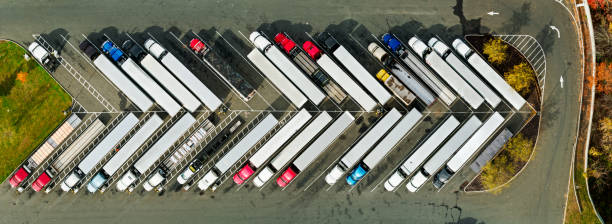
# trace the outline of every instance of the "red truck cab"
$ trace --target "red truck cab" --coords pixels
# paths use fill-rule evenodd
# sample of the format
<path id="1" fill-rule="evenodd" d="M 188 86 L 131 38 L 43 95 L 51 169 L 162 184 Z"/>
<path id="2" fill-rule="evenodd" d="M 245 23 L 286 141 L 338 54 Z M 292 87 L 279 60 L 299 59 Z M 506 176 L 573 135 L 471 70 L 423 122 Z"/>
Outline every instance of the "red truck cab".
<path id="1" fill-rule="evenodd" d="M 277 184 L 281 187 L 286 187 L 294 178 L 297 174 L 297 173 L 293 171 L 291 167 L 290 167 L 278 178 L 277 179 Z"/>
<path id="2" fill-rule="evenodd" d="M 255 171 L 253 170 L 249 164 L 248 164 L 243 167 L 243 168 L 239 170 L 239 172 L 234 175 L 233 178 L 234 182 L 239 185 L 245 182 L 250 176 L 254 174 Z"/>
<path id="3" fill-rule="evenodd" d="M 196 38 L 195 38 L 190 41 L 190 48 L 197 53 L 200 53 L 206 50 L 207 48 L 205 44 L 203 42 Z"/>
<path id="4" fill-rule="evenodd" d="M 15 174 L 14 176 L 10 178 L 9 182 L 12 187 L 14 188 L 18 186 L 29 174 L 22 166 Z"/>
<path id="5" fill-rule="evenodd" d="M 318 59 L 321 55 L 321 50 L 316 47 L 311 41 L 305 41 L 303 45 L 304 50 L 308 53 L 310 57 L 314 60 Z"/>
<path id="6" fill-rule="evenodd" d="M 48 173 L 44 172 L 32 183 L 32 188 L 37 192 L 41 190 L 51 179 L 47 174 Z"/>
<path id="7" fill-rule="evenodd" d="M 289 54 L 291 53 L 291 50 L 295 49 L 296 43 L 291 40 L 285 35 L 283 33 L 279 33 L 275 36 L 274 41 L 278 44 Z"/>

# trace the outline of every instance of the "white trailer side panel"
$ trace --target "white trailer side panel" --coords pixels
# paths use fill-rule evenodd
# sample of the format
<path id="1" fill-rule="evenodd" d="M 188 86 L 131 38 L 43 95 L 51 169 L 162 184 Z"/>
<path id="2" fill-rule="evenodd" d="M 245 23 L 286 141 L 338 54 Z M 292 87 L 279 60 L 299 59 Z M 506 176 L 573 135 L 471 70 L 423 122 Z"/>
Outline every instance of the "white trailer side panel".
<path id="1" fill-rule="evenodd" d="M 283 93 L 296 107 L 300 108 L 306 103 L 307 99 L 299 90 L 296 86 L 286 78 L 259 50 L 258 51 L 255 47 L 247 56 L 252 63 Z"/>
<path id="2" fill-rule="evenodd" d="M 147 151 L 133 166 L 141 173 L 143 173 L 150 168 L 153 163 L 158 160 L 160 156 L 168 150 L 178 139 L 181 136 L 196 122 L 195 118 L 189 113 L 185 113 L 182 118 L 175 123 L 163 136 L 158 139 L 156 143 L 152 146 Z"/>
<path id="3" fill-rule="evenodd" d="M 157 114 L 153 114 L 146 123 L 142 125 L 140 129 L 136 132 L 110 160 L 104 165 L 103 170 L 109 175 L 113 175 L 131 156 L 163 123 L 163 121 Z"/>
<path id="4" fill-rule="evenodd" d="M 410 112 L 406 115 L 400 121 L 378 145 L 363 159 L 363 162 L 371 169 L 375 167 L 387 154 L 408 132 L 420 120 L 423 115 L 416 109 L 413 108 Z"/>
<path id="5" fill-rule="evenodd" d="M 346 110 L 336 121 L 329 126 L 329 128 L 320 135 L 293 163 L 301 172 L 315 159 L 338 137 L 342 134 L 347 127 L 353 122 L 355 118 Z"/>
<path id="6" fill-rule="evenodd" d="M 501 101 L 500 97 L 494 92 L 481 80 L 460 60 L 459 60 L 457 56 L 451 53 L 446 59 L 457 72 L 476 89 L 493 108 L 497 107 Z"/>
<path id="7" fill-rule="evenodd" d="M 214 165 L 221 173 L 224 173 L 246 153 L 250 149 L 274 127 L 279 121 L 270 113 L 255 127 L 243 138 L 227 153 Z"/>
<path id="8" fill-rule="evenodd" d="M 333 61 L 328 55 L 324 54 L 316 61 L 320 67 L 328 74 L 363 108 L 367 111 L 372 111 L 376 106 L 376 102 L 358 85 L 336 64 Z"/>
<path id="9" fill-rule="evenodd" d="M 309 142 L 330 122 L 331 122 L 332 118 L 326 111 L 322 111 L 313 121 L 284 148 L 271 162 L 271 165 L 277 170 L 281 169 L 284 166 Z"/>
<path id="10" fill-rule="evenodd" d="M 215 111 L 222 105 L 222 101 L 188 69 L 172 54 L 169 52 L 160 60 L 182 83 L 210 110 Z"/>
<path id="11" fill-rule="evenodd" d="M 384 104 L 391 99 L 391 94 L 379 83 L 375 79 L 355 58 L 342 46 L 338 47 L 333 53 L 333 54 L 349 71 L 378 101 L 380 104 Z"/>
<path id="12" fill-rule="evenodd" d="M 452 91 L 445 86 L 427 67 L 418 57 L 408 50 L 407 49 L 408 55 L 403 60 L 415 73 L 422 80 L 432 89 L 445 104 L 450 105 L 456 98 Z"/>
<path id="13" fill-rule="evenodd" d="M 432 52 L 427 55 L 425 59 L 428 64 L 456 91 L 471 107 L 475 109 L 479 107 L 484 101 L 484 99 L 468 84 L 443 60 L 440 56 L 433 52 Z"/>
<path id="14" fill-rule="evenodd" d="M 154 101 L 158 103 L 170 116 L 174 116 L 180 110 L 181 106 L 160 86 L 144 71 L 129 57 L 121 66 L 124 71 L 146 92 L 152 97 Z"/>
<path id="15" fill-rule="evenodd" d="M 148 111 L 152 107 L 153 103 L 134 83 L 130 80 L 104 55 L 99 55 L 93 62 L 96 67 L 119 89 L 142 111 Z"/>
<path id="16" fill-rule="evenodd" d="M 68 148 L 55 160 L 52 166 L 57 172 L 63 171 L 64 166 L 72 161 L 74 157 L 87 147 L 90 142 L 102 132 L 105 126 L 100 120 L 96 119 Z"/>
<path id="17" fill-rule="evenodd" d="M 498 91 L 516 110 L 520 110 L 526 101 L 507 83 L 505 81 L 493 68 L 478 55 L 475 52 L 469 59 L 468 57 L 468 62 Z"/>
<path id="18" fill-rule="evenodd" d="M 438 147 L 455 129 L 459 125 L 459 121 L 455 117 L 451 115 L 446 121 L 437 128 L 433 134 L 432 134 L 416 149 L 402 165 L 401 168 L 405 173 L 405 174 L 409 175 L 417 169 Z"/>
<path id="19" fill-rule="evenodd" d="M 357 163 L 367 151 L 369 149 L 381 138 L 386 134 L 388 130 L 392 128 L 395 123 L 401 118 L 401 113 L 396 109 L 394 108 L 390 111 L 366 133 L 362 138 L 358 140 L 346 154 L 341 158 L 341 162 L 347 167 L 351 167 Z"/>
<path id="20" fill-rule="evenodd" d="M 179 101 L 181 102 L 183 106 L 191 112 L 194 112 L 201 104 L 177 79 L 150 54 L 149 54 L 143 58 L 140 63 L 155 79 Z"/>
<path id="21" fill-rule="evenodd" d="M 431 175 L 432 174 L 444 165 L 444 164 L 457 150 L 478 128 L 482 123 L 474 114 L 472 116 L 435 154 L 427 161 L 423 167 L 426 172 Z"/>
<path id="22" fill-rule="evenodd" d="M 448 168 L 452 170 L 453 172 L 457 172 L 472 156 L 489 137 L 494 134 L 495 130 L 503 123 L 504 119 L 498 112 L 495 112 L 472 136 L 458 151 L 449 161 L 447 164 Z"/>
<path id="23" fill-rule="evenodd" d="M 424 102 L 427 106 L 431 104 L 435 101 L 435 97 L 433 93 L 412 75 L 396 62 L 388 66 L 391 70 L 390 72 L 402 82 L 407 87 L 420 99 Z"/>
<path id="24" fill-rule="evenodd" d="M 129 113 L 108 135 L 106 135 L 94 149 L 79 163 L 78 167 L 84 174 L 88 174 L 97 164 L 114 146 L 118 144 L 121 139 L 138 123 L 138 119 L 133 113 Z"/>
<path id="25" fill-rule="evenodd" d="M 279 149 L 283 145 L 304 125 L 305 125 L 312 116 L 306 109 L 302 109 L 301 111 L 292 118 L 252 156 L 249 160 L 254 167 L 259 167 Z"/>

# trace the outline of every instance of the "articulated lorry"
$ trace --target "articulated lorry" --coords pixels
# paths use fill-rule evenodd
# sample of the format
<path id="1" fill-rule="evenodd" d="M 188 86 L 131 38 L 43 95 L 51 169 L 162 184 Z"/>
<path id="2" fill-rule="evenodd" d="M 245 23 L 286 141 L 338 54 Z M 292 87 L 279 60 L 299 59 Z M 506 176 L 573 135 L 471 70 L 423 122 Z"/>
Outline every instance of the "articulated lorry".
<path id="1" fill-rule="evenodd" d="M 300 172 L 305 170 L 318 156 L 342 134 L 354 121 L 354 117 L 347 111 L 346 111 L 333 123 L 306 149 L 296 159 L 277 179 L 277 184 L 281 187 L 286 187 Z"/>
<path id="2" fill-rule="evenodd" d="M 302 109 L 289 121 L 272 137 L 248 160 L 245 166 L 234 175 L 233 179 L 236 184 L 241 184 L 247 181 L 249 177 L 253 175 L 257 169 L 261 166 L 303 126 L 312 116 L 306 109 Z"/>
<path id="3" fill-rule="evenodd" d="M 212 185 L 213 192 L 218 186 L 215 184 L 221 175 L 228 171 L 236 162 L 248 152 L 248 150 L 255 146 L 257 142 L 265 136 L 278 122 L 278 121 L 273 114 L 269 114 L 261 121 L 243 138 L 226 153 L 220 160 L 215 163 L 213 167 L 198 183 L 199 189 L 203 191 L 208 189 Z"/>
<path id="4" fill-rule="evenodd" d="M 199 100 L 211 111 L 215 111 L 222 105 L 222 101 L 199 79 L 183 64 L 172 54 L 151 38 L 144 42 L 145 48 L 174 74 Z"/>
<path id="5" fill-rule="evenodd" d="M 310 76 L 314 83 L 321 87 L 332 100 L 338 104 L 340 104 L 345 98 L 346 100 L 346 95 L 342 89 L 324 73 L 290 37 L 285 33 L 278 33 L 274 38 L 274 42 L 281 48 L 282 48 L 289 58 L 291 58 L 295 64 L 297 64 L 306 74 Z"/>
<path id="6" fill-rule="evenodd" d="M 433 183 L 435 187 L 439 189 L 451 179 L 457 171 L 459 171 L 477 151 L 485 142 L 489 137 L 493 135 L 496 129 L 504 122 L 504 118 L 497 112 L 496 112 L 487 119 L 487 120 L 470 138 L 457 152 L 448 162 L 444 168 L 439 172 L 435 176 Z"/>
<path id="7" fill-rule="evenodd" d="M 305 94 L 315 105 L 319 105 L 325 98 L 325 96 L 305 75 L 298 67 L 294 64 L 274 45 L 265 37 L 261 35 L 262 34 L 256 31 L 249 36 L 250 41 L 274 64 Z"/>
<path id="8" fill-rule="evenodd" d="M 122 178 L 118 181 L 116 186 L 118 191 L 125 191 L 127 188 L 130 192 L 134 190 L 132 186 L 135 181 L 143 174 L 177 141 L 196 121 L 194 117 L 189 113 L 185 113 L 177 122 L 160 137 L 154 145 L 150 147 L 144 155 L 137 160 L 132 169 L 125 173 Z"/>
<path id="9" fill-rule="evenodd" d="M 144 142 L 151 137 L 154 132 L 163 124 L 163 121 L 157 114 L 153 114 L 141 127 L 111 158 L 91 180 L 87 185 L 87 190 L 91 193 L 95 193 L 99 188 L 101 192 L 106 191 L 108 179 L 116 173 L 121 167 Z"/>
<path id="10" fill-rule="evenodd" d="M 417 170 L 420 166 L 438 147 L 456 128 L 459 124 L 459 121 L 454 116 L 450 115 L 430 136 L 415 149 L 412 153 L 401 165 L 387 180 L 384 184 L 385 189 L 388 191 L 392 191 L 402 182 L 407 178 L 411 176 L 413 172 Z"/>
<path id="11" fill-rule="evenodd" d="M 428 45 L 441 57 L 479 93 L 493 108 L 497 107 L 497 106 L 501 101 L 500 97 L 492 90 L 465 64 L 454 54 L 446 44 L 434 37 L 433 37 L 428 41 Z"/>
<path id="12" fill-rule="evenodd" d="M 473 114 L 468 121 L 464 123 L 462 127 L 431 157 L 427 161 L 419 171 L 411 178 L 409 182 L 406 186 L 410 192 L 415 192 L 430 178 L 432 174 L 438 171 L 444 164 L 478 128 L 483 123 Z"/>
<path id="13" fill-rule="evenodd" d="M 398 79 L 393 75 L 388 73 L 385 69 L 381 69 L 376 75 L 377 79 L 381 81 L 386 86 L 408 107 L 416 98 L 416 96 Z"/>
<path id="14" fill-rule="evenodd" d="M 401 113 L 397 109 L 393 108 L 369 130 L 363 134 L 357 142 L 351 146 L 349 150 L 331 170 L 325 178 L 325 181 L 330 185 L 334 184 L 350 169 L 360 160 L 361 160 L 364 154 L 386 134 L 401 117 Z"/>
<path id="15" fill-rule="evenodd" d="M 401 140 L 417 123 L 423 115 L 416 109 L 413 108 L 410 112 L 401 119 L 397 124 L 378 144 L 350 173 L 346 179 L 347 183 L 352 186 L 356 185 L 369 171 L 375 168 L 378 164 Z"/>
<path id="16" fill-rule="evenodd" d="M 461 40 L 457 38 L 452 44 L 455 49 L 461 56 L 465 58 L 470 65 L 498 92 L 506 99 L 515 110 L 520 110 L 526 102 L 504 79 L 477 53 L 476 53 Z"/>
<path id="17" fill-rule="evenodd" d="M 81 122 L 81 120 L 76 114 L 72 114 L 69 118 L 65 120 L 63 124 L 51 134 L 49 138 L 41 145 L 40 145 L 32 155 L 15 173 L 9 180 L 11 187 L 14 188 L 18 186 L 22 182 L 41 164 L 45 161 L 47 157 L 53 153 L 57 148 L 73 131 Z M 22 186 L 17 190 L 23 191 Z"/>
<path id="18" fill-rule="evenodd" d="M 415 36 L 408 40 L 409 46 L 445 81 L 474 109 L 476 109 L 485 101 L 465 80 L 463 80 L 451 66 L 438 55 L 432 52 L 432 49 L 419 39 L 419 38 Z"/>
<path id="19" fill-rule="evenodd" d="M 392 75 L 401 81 L 407 87 L 427 106 L 431 105 L 436 99 L 432 92 L 417 79 L 415 75 L 405 68 L 383 48 L 376 43 L 374 41 L 368 45 L 368 51 L 376 58 L 386 66 Z"/>
<path id="20" fill-rule="evenodd" d="M 54 160 L 50 167 L 47 168 L 32 184 L 32 188 L 37 192 L 41 190 L 51 181 L 54 176 L 60 172 L 81 152 L 86 149 L 90 142 L 100 134 L 106 126 L 98 119 L 96 119 L 73 143 Z M 46 192 L 48 193 L 50 191 L 50 187 Z"/>
<path id="21" fill-rule="evenodd" d="M 129 113 L 120 123 L 115 126 L 111 132 L 105 136 L 95 148 L 87 155 L 61 184 L 61 189 L 66 192 L 73 189 L 81 180 L 83 178 L 91 171 L 114 146 L 118 144 L 121 139 L 133 128 L 135 127 L 138 122 L 138 118 L 133 113 Z M 78 187 L 74 192 L 78 192 Z"/>
<path id="22" fill-rule="evenodd" d="M 323 111 L 305 128 L 271 160 L 270 164 L 264 167 L 262 170 L 253 180 L 254 185 L 261 188 L 267 181 L 273 177 L 275 173 L 279 171 L 293 159 L 300 151 L 304 147 L 330 122 L 332 121 L 332 117 L 327 112 Z"/>

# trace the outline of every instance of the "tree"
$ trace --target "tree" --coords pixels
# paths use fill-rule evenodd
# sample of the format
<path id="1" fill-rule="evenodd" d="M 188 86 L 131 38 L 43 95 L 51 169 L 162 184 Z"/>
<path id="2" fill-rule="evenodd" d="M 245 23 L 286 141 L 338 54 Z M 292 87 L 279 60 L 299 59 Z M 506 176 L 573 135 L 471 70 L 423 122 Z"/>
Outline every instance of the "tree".
<path id="1" fill-rule="evenodd" d="M 601 139 L 599 144 L 603 151 L 603 153 L 610 154 L 612 154 L 612 118 L 608 117 L 606 117 L 601 119 L 600 118 L 598 130 L 600 133 Z"/>
<path id="2" fill-rule="evenodd" d="M 523 95 L 527 95 L 531 91 L 530 87 L 534 84 L 535 80 L 535 75 L 531 67 L 524 62 L 516 65 L 509 71 L 504 74 L 505 81 L 511 86 L 518 92 L 519 92 Z"/>
<path id="3" fill-rule="evenodd" d="M 504 43 L 501 39 L 497 38 L 493 38 L 484 44 L 483 49 L 483 53 L 488 55 L 488 59 L 490 63 L 496 64 L 500 64 L 506 60 L 507 56 L 507 51 L 508 45 Z"/>
<path id="4" fill-rule="evenodd" d="M 602 93 L 607 95 L 612 93 L 612 63 L 608 63 L 602 62 L 596 67 L 596 90 L 598 93 Z"/>

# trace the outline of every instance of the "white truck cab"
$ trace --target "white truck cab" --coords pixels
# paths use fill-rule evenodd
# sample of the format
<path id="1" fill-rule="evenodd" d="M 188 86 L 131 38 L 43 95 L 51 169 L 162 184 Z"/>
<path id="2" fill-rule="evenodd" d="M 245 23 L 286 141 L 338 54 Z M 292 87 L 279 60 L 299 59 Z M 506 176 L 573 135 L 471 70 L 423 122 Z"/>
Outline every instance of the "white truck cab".
<path id="1" fill-rule="evenodd" d="M 400 170 L 395 171 L 393 174 L 384 184 L 385 189 L 388 191 L 392 191 L 405 179 L 405 175 L 402 174 Z"/>
<path id="2" fill-rule="evenodd" d="M 274 173 L 269 167 L 265 167 L 253 180 L 254 185 L 258 187 L 262 187 L 274 174 Z"/>
<path id="3" fill-rule="evenodd" d="M 163 182 L 166 178 L 165 177 L 164 178 L 165 174 L 162 169 L 158 169 L 143 185 L 143 187 L 146 191 L 150 191 L 154 188 L 156 187 Z"/>
<path id="4" fill-rule="evenodd" d="M 125 191 L 136 179 L 136 177 L 134 173 L 130 170 L 118 181 L 116 187 L 118 191 Z"/>
<path id="5" fill-rule="evenodd" d="M 218 177 L 214 170 L 210 170 L 198 183 L 198 187 L 203 191 L 206 190 L 217 181 Z"/>
<path id="6" fill-rule="evenodd" d="M 48 63 L 50 61 L 49 58 L 50 53 L 39 44 L 37 42 L 33 42 L 33 43 L 29 45 L 28 50 L 30 51 L 34 58 L 44 65 Z"/>

